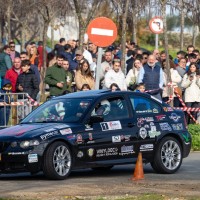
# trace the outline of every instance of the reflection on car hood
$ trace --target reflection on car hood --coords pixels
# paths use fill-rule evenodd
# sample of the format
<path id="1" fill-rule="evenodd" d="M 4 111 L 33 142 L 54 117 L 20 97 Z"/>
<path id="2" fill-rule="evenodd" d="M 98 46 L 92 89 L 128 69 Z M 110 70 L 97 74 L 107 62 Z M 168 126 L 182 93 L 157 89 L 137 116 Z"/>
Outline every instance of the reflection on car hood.
<path id="1" fill-rule="evenodd" d="M 47 124 L 43 123 L 39 123 L 37 124 L 21 124 L 11 127 L 0 130 L 0 138 L 5 137 L 22 137 L 26 135 L 27 136 L 32 138 L 33 137 L 38 136 L 36 135 L 41 135 L 45 130 L 49 129 L 54 128 L 57 126 L 61 126 L 70 127 L 74 125 L 69 124 L 53 123 L 49 123 Z M 57 129 L 59 129 L 60 128 L 55 128 Z"/>

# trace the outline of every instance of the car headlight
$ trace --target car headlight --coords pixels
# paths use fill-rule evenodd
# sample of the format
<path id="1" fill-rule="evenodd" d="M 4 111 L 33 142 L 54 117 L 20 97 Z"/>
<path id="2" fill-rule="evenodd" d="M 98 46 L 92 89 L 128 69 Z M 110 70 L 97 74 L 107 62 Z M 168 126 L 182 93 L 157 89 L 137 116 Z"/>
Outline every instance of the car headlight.
<path id="1" fill-rule="evenodd" d="M 20 147 L 23 148 L 27 148 L 32 146 L 36 146 L 39 145 L 39 141 L 37 140 L 25 140 L 27 141 L 23 141 L 20 143 Z"/>

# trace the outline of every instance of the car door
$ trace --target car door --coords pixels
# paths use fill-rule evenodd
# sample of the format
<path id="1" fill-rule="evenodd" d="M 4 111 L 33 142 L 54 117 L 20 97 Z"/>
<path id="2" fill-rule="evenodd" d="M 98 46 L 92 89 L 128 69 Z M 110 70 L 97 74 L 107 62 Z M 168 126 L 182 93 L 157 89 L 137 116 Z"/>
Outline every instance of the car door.
<path id="1" fill-rule="evenodd" d="M 130 96 L 130 100 L 134 111 L 134 115 L 136 116 L 137 125 L 136 126 L 136 133 L 138 137 L 138 141 L 139 147 L 138 151 L 153 151 L 154 147 L 155 140 L 157 136 L 161 135 L 161 131 L 160 124 L 167 125 L 166 121 L 166 117 L 167 116 L 162 113 L 162 108 L 158 101 L 160 100 L 156 100 L 151 96 L 146 96 L 138 94 L 131 94 Z"/>
<path id="2" fill-rule="evenodd" d="M 132 112 L 131 107 L 126 97 L 121 95 L 122 96 L 115 96 L 107 98 L 103 98 L 98 101 L 93 108 L 89 116 L 89 117 L 99 115 L 103 116 L 103 121 L 101 122 L 93 123 L 90 127 L 87 123 L 88 128 L 85 133 L 89 136 L 85 144 L 87 157 L 85 158 L 89 158 L 93 161 L 104 160 L 121 159 L 125 158 L 130 157 L 134 154 L 134 144 L 137 140 L 136 135 L 134 130 L 135 126 L 134 125 L 134 121 Z"/>

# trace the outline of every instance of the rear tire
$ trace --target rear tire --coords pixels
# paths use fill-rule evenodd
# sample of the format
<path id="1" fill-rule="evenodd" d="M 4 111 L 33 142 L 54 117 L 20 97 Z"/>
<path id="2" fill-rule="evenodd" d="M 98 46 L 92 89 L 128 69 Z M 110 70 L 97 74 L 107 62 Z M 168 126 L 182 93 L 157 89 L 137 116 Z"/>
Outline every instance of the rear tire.
<path id="1" fill-rule="evenodd" d="M 176 139 L 172 137 L 166 137 L 162 139 L 155 150 L 154 160 L 151 164 L 152 168 L 158 173 L 162 173 L 169 174 L 175 173 L 180 167 L 182 163 L 182 157 L 183 153 L 182 152 L 182 148 L 179 141 Z"/>
<path id="2" fill-rule="evenodd" d="M 59 180 L 61 180 L 66 179 L 69 174 L 70 174 L 72 166 L 72 159 L 71 152 L 68 146 L 63 142 L 56 142 L 52 144 L 51 144 L 47 150 L 44 156 L 43 171 L 46 177 L 50 179 Z"/>

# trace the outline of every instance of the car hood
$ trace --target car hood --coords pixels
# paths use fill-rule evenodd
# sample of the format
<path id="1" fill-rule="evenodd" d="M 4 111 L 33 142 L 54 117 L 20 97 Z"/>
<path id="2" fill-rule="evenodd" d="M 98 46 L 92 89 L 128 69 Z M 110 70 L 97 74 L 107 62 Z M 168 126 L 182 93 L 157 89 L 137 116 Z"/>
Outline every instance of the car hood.
<path id="1" fill-rule="evenodd" d="M 2 138 L 6 138 L 17 137 L 15 138 L 25 137 L 32 138 L 40 135 L 45 132 L 49 132 L 53 130 L 61 130 L 59 129 L 78 127 L 78 125 L 72 124 L 51 123 L 45 124 L 47 123 L 35 123 L 33 124 L 21 124 L 11 127 L 0 130 L 0 141 Z"/>

